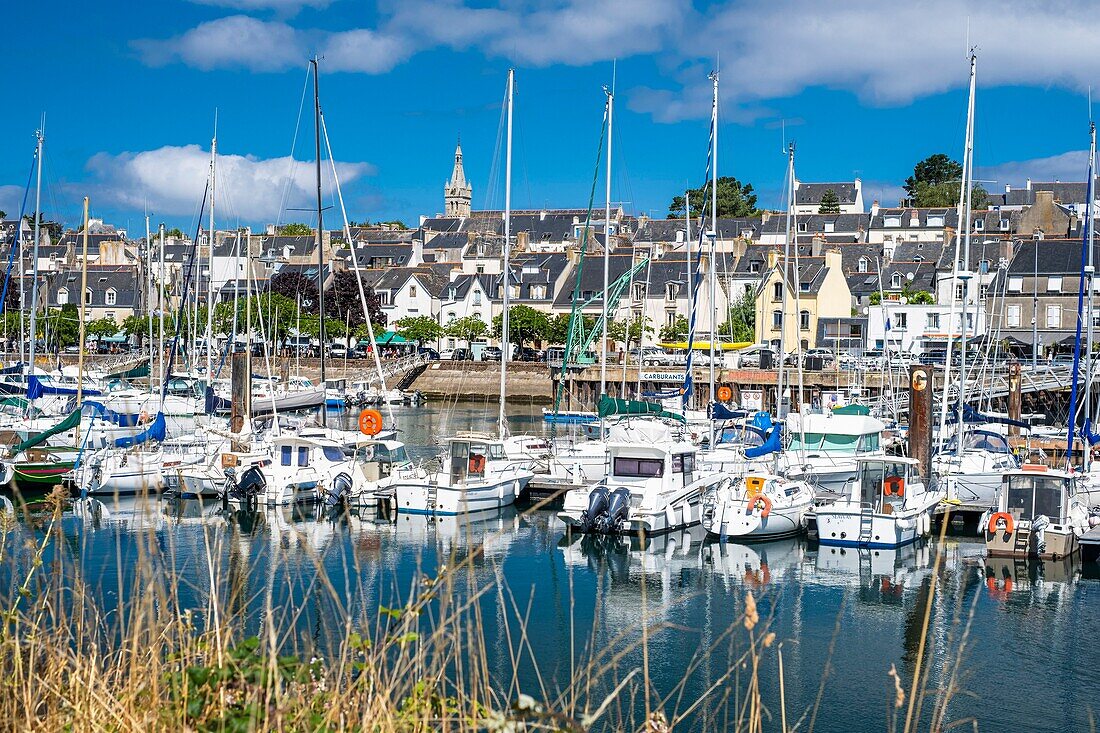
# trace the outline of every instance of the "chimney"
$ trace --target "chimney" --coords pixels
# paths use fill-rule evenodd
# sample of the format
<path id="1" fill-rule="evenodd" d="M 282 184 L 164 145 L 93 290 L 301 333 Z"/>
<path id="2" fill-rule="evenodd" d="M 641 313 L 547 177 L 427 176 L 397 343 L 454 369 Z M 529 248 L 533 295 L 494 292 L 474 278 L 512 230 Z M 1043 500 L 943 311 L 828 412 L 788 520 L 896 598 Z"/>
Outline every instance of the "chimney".
<path id="1" fill-rule="evenodd" d="M 540 221 L 544 221 L 547 215 L 547 213 L 545 210 L 541 210 L 540 213 Z M 573 222 L 576 223 L 576 221 Z"/>
<path id="2" fill-rule="evenodd" d="M 827 251 L 824 253 L 825 265 L 827 268 L 840 270 L 842 267 L 842 252 L 838 249 L 834 248 Z"/>
<path id="3" fill-rule="evenodd" d="M 1031 192 L 1032 188 L 1032 182 L 1030 178 L 1026 178 L 1026 190 Z"/>
<path id="4" fill-rule="evenodd" d="M 424 260 L 423 254 L 424 246 L 424 242 L 420 239 L 412 239 L 412 248 L 411 261 L 409 262 L 409 266 L 417 266 L 423 264 Z M 352 252 L 352 257 L 354 257 L 354 252 Z"/>
<path id="5" fill-rule="evenodd" d="M 1009 184 L 1005 184 L 1005 193 L 1007 194 L 1011 193 L 1011 185 Z"/>
<path id="6" fill-rule="evenodd" d="M 525 230 L 516 233 L 516 251 L 521 252 L 527 252 L 529 240 L 529 232 Z"/>
<path id="7" fill-rule="evenodd" d="M 1033 240 L 1039 241 L 1043 241 L 1043 230 L 1037 226 L 1033 231 L 1033 235 L 1032 236 Z"/>
<path id="8" fill-rule="evenodd" d="M 826 244 L 826 239 L 824 235 L 817 232 L 812 238 L 810 255 L 816 257 L 821 256 Z"/>
<path id="9" fill-rule="evenodd" d="M 880 202 L 876 199 L 872 201 L 871 210 L 871 214 L 870 214 L 872 218 L 878 216 L 880 207 Z"/>
<path id="10" fill-rule="evenodd" d="M 768 251 L 767 256 L 767 265 L 769 270 L 774 269 L 777 265 L 779 254 L 778 250 L 773 248 Z"/>
<path id="11" fill-rule="evenodd" d="M 910 220 L 909 227 L 920 227 L 920 213 L 918 209 L 913 209 L 910 214 Z"/>

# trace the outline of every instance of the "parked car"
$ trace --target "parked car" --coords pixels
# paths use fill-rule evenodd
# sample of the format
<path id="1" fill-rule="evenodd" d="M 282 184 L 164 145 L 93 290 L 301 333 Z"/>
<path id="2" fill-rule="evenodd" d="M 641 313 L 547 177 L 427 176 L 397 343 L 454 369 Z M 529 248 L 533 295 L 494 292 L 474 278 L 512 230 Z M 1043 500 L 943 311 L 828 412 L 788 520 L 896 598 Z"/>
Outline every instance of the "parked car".
<path id="1" fill-rule="evenodd" d="M 350 355 L 346 346 L 341 344 L 332 344 L 328 350 L 328 355 L 332 358 L 345 358 Z"/>
<path id="2" fill-rule="evenodd" d="M 361 342 L 356 344 L 349 353 L 349 358 L 358 359 L 368 358 L 370 354 L 370 346 L 365 342 Z"/>
<path id="3" fill-rule="evenodd" d="M 519 347 L 515 350 L 515 354 L 514 358 L 519 361 L 538 361 L 542 358 L 542 354 L 539 350 L 529 347 Z"/>
<path id="4" fill-rule="evenodd" d="M 666 351 L 662 349 L 654 349 L 650 351 L 643 351 L 641 355 L 642 364 L 646 366 L 674 366 L 686 364 L 686 356 Z"/>
<path id="5" fill-rule="evenodd" d="M 739 368 L 761 368 L 761 364 L 762 360 L 767 361 L 774 367 L 777 362 L 777 353 L 770 349 L 761 348 L 750 352 L 741 354 L 739 360 Z"/>
<path id="6" fill-rule="evenodd" d="M 433 360 L 438 360 L 441 358 L 439 352 L 433 348 L 427 347 L 420 347 L 416 350 L 418 354 L 426 355 L 428 359 Z"/>
<path id="7" fill-rule="evenodd" d="M 484 348 L 481 353 L 481 361 L 501 361 L 502 351 L 499 347 L 490 346 Z"/>
<path id="8" fill-rule="evenodd" d="M 444 348 L 439 351 L 439 356 L 440 360 L 451 360 L 456 349 L 448 348 Z"/>
<path id="9" fill-rule="evenodd" d="M 458 348 L 453 350 L 453 352 L 450 357 L 451 360 L 460 361 L 473 361 L 473 355 L 471 349 L 467 348 Z"/>

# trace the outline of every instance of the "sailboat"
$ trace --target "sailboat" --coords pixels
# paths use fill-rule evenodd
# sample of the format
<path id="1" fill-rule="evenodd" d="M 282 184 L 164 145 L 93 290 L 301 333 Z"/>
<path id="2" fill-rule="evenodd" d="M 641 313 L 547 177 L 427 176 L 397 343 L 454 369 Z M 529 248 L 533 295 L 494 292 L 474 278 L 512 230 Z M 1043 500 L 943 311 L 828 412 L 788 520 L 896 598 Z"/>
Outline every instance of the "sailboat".
<path id="1" fill-rule="evenodd" d="M 505 409 L 507 366 L 511 356 L 509 333 L 509 289 L 505 278 L 503 291 L 501 376 L 498 412 L 498 435 L 460 434 L 446 441 L 440 468 L 436 473 L 421 472 L 414 480 L 400 480 L 384 494 L 391 497 L 398 512 L 444 515 L 454 515 L 511 505 L 533 476 L 526 463 L 509 458 L 506 448 L 507 432 Z M 503 270 L 508 273 L 511 245 L 511 182 L 514 70 L 509 69 L 506 96 L 507 118 Z"/>
<path id="2" fill-rule="evenodd" d="M 988 507 L 995 504 L 1003 473 L 1018 467 L 1019 463 L 1011 453 L 996 449 L 987 441 L 970 441 L 967 436 L 967 320 L 969 283 L 973 276 L 970 270 L 970 258 L 973 174 L 974 120 L 976 81 L 976 54 L 971 51 L 970 59 L 968 111 L 964 150 L 963 173 L 959 204 L 962 233 L 956 238 L 945 370 L 945 384 L 950 384 L 956 297 L 956 284 L 961 283 L 963 314 L 960 323 L 960 342 L 956 405 L 952 409 L 955 427 L 954 436 L 948 437 L 948 389 L 942 397 L 939 431 L 939 450 L 932 460 L 932 473 L 937 484 L 943 488 L 949 501 L 971 506 Z"/>

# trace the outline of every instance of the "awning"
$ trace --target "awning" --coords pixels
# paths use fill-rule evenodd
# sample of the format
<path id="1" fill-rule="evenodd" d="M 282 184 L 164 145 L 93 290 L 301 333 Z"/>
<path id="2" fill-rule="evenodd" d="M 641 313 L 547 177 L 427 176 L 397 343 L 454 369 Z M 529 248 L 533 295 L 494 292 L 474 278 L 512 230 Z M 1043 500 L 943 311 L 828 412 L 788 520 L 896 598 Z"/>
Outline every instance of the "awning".
<path id="1" fill-rule="evenodd" d="M 409 343 L 408 340 L 391 330 L 387 330 L 382 333 L 377 335 L 374 342 L 379 345 L 393 345 Z"/>
<path id="2" fill-rule="evenodd" d="M 739 350 L 754 345 L 753 342 L 719 342 L 715 344 L 715 349 L 720 351 Z M 668 349 L 685 350 L 688 348 L 688 344 L 685 340 L 680 342 L 666 342 L 657 344 L 662 348 Z M 694 350 L 710 350 L 710 341 L 693 341 L 691 347 Z"/>
<path id="3" fill-rule="evenodd" d="M 127 336 L 124 331 L 120 331 L 115 334 L 116 335 L 99 338 L 99 340 L 103 342 L 114 343 L 121 343 L 127 341 Z"/>

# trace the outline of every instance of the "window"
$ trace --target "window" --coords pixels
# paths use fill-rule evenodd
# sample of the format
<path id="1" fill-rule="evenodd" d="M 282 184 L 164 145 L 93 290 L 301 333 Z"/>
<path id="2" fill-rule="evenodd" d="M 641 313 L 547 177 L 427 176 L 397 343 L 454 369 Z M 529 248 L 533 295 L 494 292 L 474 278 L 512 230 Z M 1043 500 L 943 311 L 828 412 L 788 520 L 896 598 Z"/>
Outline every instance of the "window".
<path id="1" fill-rule="evenodd" d="M 658 459 L 615 457 L 613 472 L 616 477 L 641 478 L 653 478 L 663 476 L 664 462 Z"/>
<path id="2" fill-rule="evenodd" d="M 978 219 L 974 220 L 974 227 L 976 231 L 984 231 L 984 223 L 985 225 L 984 219 Z"/>
<path id="3" fill-rule="evenodd" d="M 1047 290 L 1050 292 L 1062 292 L 1062 277 L 1058 276 L 1059 277 L 1047 277 Z"/>
<path id="4" fill-rule="evenodd" d="M 955 294 L 955 299 L 959 301 L 964 301 L 966 294 L 966 287 L 965 283 L 960 283 L 956 285 Z"/>
<path id="5" fill-rule="evenodd" d="M 512 299 L 518 299 L 520 296 L 520 285 L 509 285 L 509 297 Z"/>
<path id="6" fill-rule="evenodd" d="M 292 449 L 291 446 L 285 445 L 280 447 L 280 465 L 285 466 L 291 466 Z"/>
<path id="7" fill-rule="evenodd" d="M 807 232 L 808 228 L 806 223 L 804 222 L 800 222 L 797 224 L 797 228 L 798 232 Z"/>
<path id="8" fill-rule="evenodd" d="M 783 298 L 783 282 L 777 282 L 773 284 L 773 301 L 781 301 Z"/>
<path id="9" fill-rule="evenodd" d="M 888 228 L 896 228 L 900 227 L 900 216 L 889 216 L 884 218 L 884 226 Z"/>
<path id="10" fill-rule="evenodd" d="M 390 292 L 386 290 L 376 291 L 376 294 L 379 300 L 379 304 L 382 306 L 386 306 L 390 305 Z"/>
<path id="11" fill-rule="evenodd" d="M 117 291 L 112 288 L 106 291 L 105 296 L 105 305 L 112 306 L 116 304 L 117 298 Z"/>
<path id="12" fill-rule="evenodd" d="M 482 305 L 482 294 L 480 290 L 475 290 L 473 294 L 473 305 Z"/>
<path id="13" fill-rule="evenodd" d="M 824 225 L 823 231 L 827 233 L 831 233 L 835 231 L 835 222 L 831 221 L 826 221 Z"/>
<path id="14" fill-rule="evenodd" d="M 1046 309 L 1046 326 L 1049 328 L 1059 328 L 1061 321 L 1061 307 L 1058 305 L 1048 305 Z"/>
<path id="15" fill-rule="evenodd" d="M 999 223 L 999 227 L 1001 231 L 1007 231 L 1009 228 L 1009 223 L 1010 223 L 1008 219 L 1000 219 Z"/>
<path id="16" fill-rule="evenodd" d="M 907 313 L 902 312 L 894 314 L 894 328 L 901 329 L 907 328 Z"/>
<path id="17" fill-rule="evenodd" d="M 674 301 L 677 299 L 678 283 L 666 283 L 665 294 L 665 299 L 668 301 Z"/>
<path id="18" fill-rule="evenodd" d="M 1009 277 L 1008 282 L 1008 290 L 1014 292 L 1021 292 L 1023 288 L 1023 277 Z"/>
<path id="19" fill-rule="evenodd" d="M 927 227 L 940 227 L 944 226 L 944 217 L 941 215 L 929 215 L 927 218 Z"/>
<path id="20" fill-rule="evenodd" d="M 298 466 L 304 467 L 309 465 L 309 453 L 308 448 L 304 446 L 300 446 L 298 449 Z"/>
<path id="21" fill-rule="evenodd" d="M 634 283 L 632 287 L 632 299 L 636 301 L 640 301 L 644 296 L 644 283 Z"/>
<path id="22" fill-rule="evenodd" d="M 754 274 L 759 273 L 761 269 L 762 264 L 760 260 L 752 260 L 749 265 L 749 271 Z"/>
<path id="23" fill-rule="evenodd" d="M 92 304 L 92 290 L 88 288 L 85 292 L 85 304 Z"/>
<path id="24" fill-rule="evenodd" d="M 695 455 L 690 452 L 685 454 L 675 454 L 672 458 L 672 469 L 673 473 L 690 473 L 694 470 L 695 460 Z"/>
<path id="25" fill-rule="evenodd" d="M 926 328 L 929 330 L 938 330 L 940 326 L 940 313 L 926 313 Z"/>
<path id="26" fill-rule="evenodd" d="M 865 257 L 861 257 L 858 262 L 857 269 L 858 273 L 867 273 L 869 270 L 869 260 Z"/>
<path id="27" fill-rule="evenodd" d="M 343 452 L 336 446 L 324 445 L 322 449 L 323 454 L 326 459 L 332 462 L 343 462 L 346 458 Z"/>
<path id="28" fill-rule="evenodd" d="M 62 288 L 58 291 L 57 298 L 57 303 L 60 305 L 64 305 L 68 303 L 69 293 L 68 288 Z"/>
<path id="29" fill-rule="evenodd" d="M 810 312 L 807 310 L 801 310 L 799 316 L 800 330 L 810 330 Z"/>
<path id="30" fill-rule="evenodd" d="M 979 262 L 979 272 L 982 274 L 988 274 L 990 266 L 990 261 L 985 259 L 984 259 Z"/>
<path id="31" fill-rule="evenodd" d="M 417 289 L 415 285 L 410 285 L 409 290 L 409 297 L 414 299 L 417 295 Z"/>
<path id="32" fill-rule="evenodd" d="M 783 316 L 782 311 L 778 310 L 773 311 L 773 330 L 777 330 L 781 328 L 782 324 Z"/>
<path id="33" fill-rule="evenodd" d="M 1022 305 L 1008 305 L 1006 309 L 1006 325 L 1010 328 L 1016 328 L 1021 326 Z"/>
<path id="34" fill-rule="evenodd" d="M 897 272 L 894 272 L 891 278 L 891 287 L 896 289 L 902 287 L 903 278 L 901 274 Z"/>
<path id="35" fill-rule="evenodd" d="M 546 285 L 533 285 L 530 289 L 530 297 L 537 300 L 546 298 Z"/>

